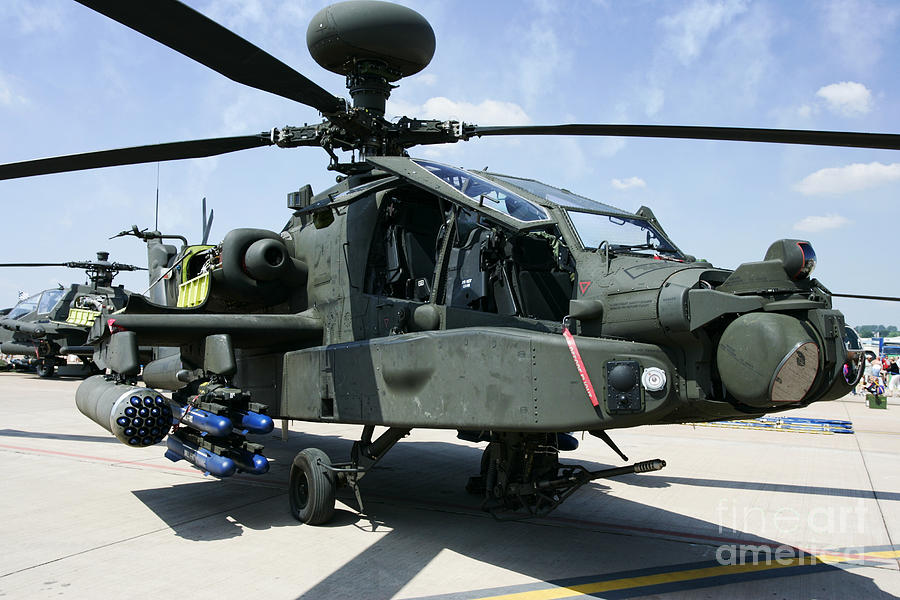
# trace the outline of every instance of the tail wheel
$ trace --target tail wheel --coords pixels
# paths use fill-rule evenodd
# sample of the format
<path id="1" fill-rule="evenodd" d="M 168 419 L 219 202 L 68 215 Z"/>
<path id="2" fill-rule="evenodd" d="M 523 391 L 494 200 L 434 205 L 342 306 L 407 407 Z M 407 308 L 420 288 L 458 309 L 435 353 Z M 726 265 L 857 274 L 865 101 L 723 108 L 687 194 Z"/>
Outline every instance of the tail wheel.
<path id="1" fill-rule="evenodd" d="M 330 520 L 334 513 L 335 499 L 335 474 L 327 468 L 331 466 L 330 458 L 321 450 L 316 448 L 306 448 L 295 456 L 291 470 L 289 485 L 289 499 L 292 514 L 301 522 L 312 525 L 322 524 Z"/>

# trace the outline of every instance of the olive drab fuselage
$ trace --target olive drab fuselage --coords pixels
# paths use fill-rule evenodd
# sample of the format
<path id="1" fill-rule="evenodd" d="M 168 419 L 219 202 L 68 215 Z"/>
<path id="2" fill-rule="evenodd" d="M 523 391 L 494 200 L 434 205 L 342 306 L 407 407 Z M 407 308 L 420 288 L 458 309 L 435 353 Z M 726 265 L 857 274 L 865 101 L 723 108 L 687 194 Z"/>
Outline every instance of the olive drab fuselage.
<path id="1" fill-rule="evenodd" d="M 150 373 L 165 373 L 155 383 L 177 382 L 176 371 L 203 366 L 205 335 L 229 333 L 237 350 L 234 383 L 280 418 L 405 427 L 454 428 L 464 430 L 544 432 L 609 429 L 645 424 L 701 421 L 762 414 L 841 396 L 850 388 L 840 372 L 847 358 L 843 319 L 814 280 L 790 280 L 779 258 L 745 264 L 733 272 L 687 257 L 670 241 L 648 208 L 631 214 L 584 199 L 583 207 L 565 206 L 514 185 L 515 178 L 452 170 L 453 178 L 429 161 L 387 157 L 371 159 L 372 171 L 350 177 L 297 208 L 282 232 L 238 229 L 227 236 L 205 303 L 193 308 L 127 308 L 116 322 L 137 332 L 140 342 L 180 347 L 180 359 L 147 365 Z M 645 227 L 656 248 L 625 248 L 607 241 L 588 247 L 574 224 L 599 218 Z M 280 245 L 291 260 L 278 269 L 252 258 L 254 243 L 275 253 Z M 594 407 L 562 331 L 568 327 L 599 404 Z M 485 195 L 465 194 L 460 175 L 485 186 Z M 506 204 L 494 207 L 498 188 Z"/>

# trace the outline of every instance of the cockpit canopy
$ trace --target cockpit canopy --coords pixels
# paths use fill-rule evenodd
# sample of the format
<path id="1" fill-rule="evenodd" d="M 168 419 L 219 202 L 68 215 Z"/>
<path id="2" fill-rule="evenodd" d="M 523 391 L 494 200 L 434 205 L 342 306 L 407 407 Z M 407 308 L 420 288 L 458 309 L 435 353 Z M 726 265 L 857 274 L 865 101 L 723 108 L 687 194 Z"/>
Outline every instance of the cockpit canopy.
<path id="1" fill-rule="evenodd" d="M 576 194 L 567 190 L 556 188 L 535 180 L 503 175 L 490 174 L 488 176 L 524 190 L 551 205 L 555 205 L 564 210 L 577 236 L 582 248 L 590 250 L 607 246 L 610 250 L 634 252 L 650 251 L 658 253 L 680 256 L 680 252 L 664 234 L 647 219 L 612 206 Z"/>
<path id="2" fill-rule="evenodd" d="M 605 249 L 619 253 L 665 255 L 679 259 L 683 257 L 676 246 L 650 218 L 623 210 L 535 180 L 483 171 L 471 171 L 430 160 L 401 157 L 370 157 L 369 162 L 384 170 L 479 214 L 484 218 L 501 223 L 517 231 L 544 230 L 556 223 L 569 248 L 587 250 Z"/>
<path id="3" fill-rule="evenodd" d="M 9 319 L 17 319 L 23 316 L 36 311 L 39 314 L 48 314 L 63 296 L 65 291 L 61 289 L 51 289 L 38 294 L 33 295 L 18 302 L 15 306 L 5 317 Z"/>
<path id="4" fill-rule="evenodd" d="M 431 174 L 454 187 L 468 197 L 478 202 L 481 207 L 500 212 L 522 222 L 544 221 L 550 218 L 545 209 L 517 194 L 494 182 L 468 171 L 458 168 L 426 160 L 416 159 L 413 161 L 428 170 Z"/>

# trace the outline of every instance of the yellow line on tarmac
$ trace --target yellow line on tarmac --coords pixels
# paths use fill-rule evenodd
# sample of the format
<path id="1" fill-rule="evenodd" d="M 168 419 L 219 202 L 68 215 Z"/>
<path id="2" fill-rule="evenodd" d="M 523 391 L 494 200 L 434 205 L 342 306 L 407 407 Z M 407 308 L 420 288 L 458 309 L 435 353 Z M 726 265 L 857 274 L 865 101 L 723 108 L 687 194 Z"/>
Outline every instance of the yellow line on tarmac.
<path id="1" fill-rule="evenodd" d="M 823 554 L 819 556 L 805 555 L 798 557 L 780 559 L 774 564 L 759 563 L 724 565 L 619 579 L 562 587 L 521 592 L 480 598 L 479 600 L 554 600 L 572 597 L 662 584 L 682 582 L 713 577 L 753 572 L 760 572 L 792 567 L 812 565 L 822 563 L 834 564 L 854 560 L 834 555 Z M 900 558 L 900 551 L 867 552 L 865 556 L 877 556 L 883 558 Z"/>

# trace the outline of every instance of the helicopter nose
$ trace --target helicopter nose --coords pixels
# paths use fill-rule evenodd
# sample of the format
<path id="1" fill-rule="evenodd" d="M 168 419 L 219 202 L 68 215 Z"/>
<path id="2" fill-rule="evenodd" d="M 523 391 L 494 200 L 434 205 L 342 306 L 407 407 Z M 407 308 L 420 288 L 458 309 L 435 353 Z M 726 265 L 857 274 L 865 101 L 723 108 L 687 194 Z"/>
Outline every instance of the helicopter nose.
<path id="1" fill-rule="evenodd" d="M 734 320 L 725 330 L 718 345 L 716 355 L 718 370 L 722 381 L 729 395 L 745 404 L 757 407 L 769 407 L 780 403 L 797 402 L 804 400 L 812 388 L 820 369 L 821 354 L 819 346 L 803 323 L 794 317 L 784 314 L 755 312 L 743 315 Z"/>

